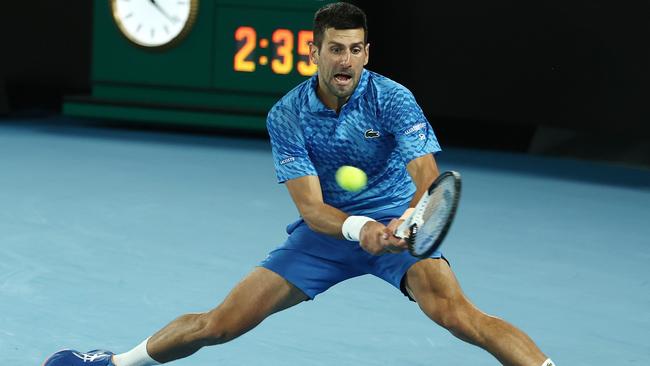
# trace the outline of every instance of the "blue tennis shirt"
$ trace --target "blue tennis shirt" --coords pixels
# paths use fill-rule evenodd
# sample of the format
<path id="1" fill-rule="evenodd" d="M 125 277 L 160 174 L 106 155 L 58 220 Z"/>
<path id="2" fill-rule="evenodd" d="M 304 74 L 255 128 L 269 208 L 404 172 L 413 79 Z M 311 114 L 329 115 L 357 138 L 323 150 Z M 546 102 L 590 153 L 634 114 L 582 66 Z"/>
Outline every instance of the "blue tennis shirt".
<path id="1" fill-rule="evenodd" d="M 381 75 L 364 69 L 357 88 L 338 114 L 324 105 L 316 94 L 318 82 L 317 74 L 300 84 L 288 93 L 272 107 L 267 118 L 267 128 L 270 136 L 277 179 L 281 183 L 296 178 L 309 175 L 319 176 L 324 202 L 349 214 L 364 215 L 404 205 L 410 201 L 415 191 L 415 187 L 406 169 L 406 164 L 413 159 L 431 153 L 437 153 L 440 149 L 436 136 L 413 95 L 407 88 Z M 341 165 L 351 165 L 364 170 L 368 177 L 367 187 L 359 192 L 348 192 L 339 187 L 335 180 L 335 173 Z"/>

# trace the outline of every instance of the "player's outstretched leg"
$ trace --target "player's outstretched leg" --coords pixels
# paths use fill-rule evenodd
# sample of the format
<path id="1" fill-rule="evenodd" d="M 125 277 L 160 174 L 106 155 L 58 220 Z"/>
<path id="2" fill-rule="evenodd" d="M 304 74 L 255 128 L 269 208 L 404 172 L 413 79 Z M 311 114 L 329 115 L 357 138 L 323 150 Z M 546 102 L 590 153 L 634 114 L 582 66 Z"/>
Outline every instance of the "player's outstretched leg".
<path id="1" fill-rule="evenodd" d="M 219 306 L 209 312 L 183 315 L 170 323 L 136 348 L 123 354 L 114 355 L 106 351 L 84 353 L 68 350 L 58 352 L 46 360 L 44 366 L 126 366 L 164 363 L 191 355 L 203 347 L 227 342 L 243 334 L 257 325 L 272 314 L 302 302 L 308 298 L 304 293 L 275 273 L 267 269 L 259 267 L 254 270 L 236 286 Z"/>
<path id="2" fill-rule="evenodd" d="M 438 259 L 427 259 L 414 264 L 407 272 L 406 282 L 408 291 L 428 317 L 460 339 L 483 348 L 494 356 L 504 365 L 529 366 L 541 366 L 547 358 L 527 335 L 512 325 L 501 319 L 485 314 L 474 306 L 463 293 L 451 269 L 446 261 Z"/>

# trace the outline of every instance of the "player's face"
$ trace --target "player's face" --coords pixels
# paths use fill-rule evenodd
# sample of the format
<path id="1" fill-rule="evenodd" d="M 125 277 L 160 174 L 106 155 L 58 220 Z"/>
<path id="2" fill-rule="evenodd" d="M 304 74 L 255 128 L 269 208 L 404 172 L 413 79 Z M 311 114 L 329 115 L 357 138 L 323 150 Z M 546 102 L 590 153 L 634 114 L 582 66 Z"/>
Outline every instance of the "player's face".
<path id="1" fill-rule="evenodd" d="M 364 28 L 340 30 L 328 27 L 325 32 L 321 47 L 312 46 L 310 55 L 313 62 L 318 65 L 319 95 L 328 108 L 342 99 L 346 100 L 351 96 L 359 82 L 363 67 L 368 63 L 369 51 L 369 44 L 364 44 Z"/>

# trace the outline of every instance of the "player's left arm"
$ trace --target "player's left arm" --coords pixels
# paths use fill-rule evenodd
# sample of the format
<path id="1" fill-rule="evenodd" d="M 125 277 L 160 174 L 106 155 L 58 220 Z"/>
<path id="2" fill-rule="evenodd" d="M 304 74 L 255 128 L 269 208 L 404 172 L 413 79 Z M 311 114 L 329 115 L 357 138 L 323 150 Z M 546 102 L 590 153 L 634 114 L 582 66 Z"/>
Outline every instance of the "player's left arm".
<path id="1" fill-rule="evenodd" d="M 433 154 L 426 154 L 410 161 L 406 167 L 408 172 L 412 179 L 412 180 L 416 187 L 416 191 L 409 205 L 409 210 L 415 207 L 422 196 L 428 189 L 434 181 L 439 176 L 439 171 Z M 401 219 L 408 217 L 408 213 L 402 215 Z"/>
<path id="2" fill-rule="evenodd" d="M 429 122 L 415 99 L 414 95 L 407 89 L 401 86 L 394 88 L 392 97 L 385 103 L 385 117 L 397 143 L 397 148 L 401 155 L 412 181 L 416 187 L 416 191 L 411 200 L 409 207 L 397 221 L 408 218 L 423 195 L 439 174 L 437 165 L 434 156 L 440 149 L 437 139 Z M 396 224 L 392 222 L 388 227 L 392 228 Z"/>
<path id="3" fill-rule="evenodd" d="M 391 220 L 387 228 L 391 233 L 395 233 L 399 225 L 411 215 L 415 207 L 422 196 L 428 189 L 434 181 L 439 176 L 439 171 L 433 154 L 427 154 L 411 160 L 407 165 L 406 168 L 416 187 L 416 191 L 409 205 L 409 208 L 404 212 L 400 218 Z"/>

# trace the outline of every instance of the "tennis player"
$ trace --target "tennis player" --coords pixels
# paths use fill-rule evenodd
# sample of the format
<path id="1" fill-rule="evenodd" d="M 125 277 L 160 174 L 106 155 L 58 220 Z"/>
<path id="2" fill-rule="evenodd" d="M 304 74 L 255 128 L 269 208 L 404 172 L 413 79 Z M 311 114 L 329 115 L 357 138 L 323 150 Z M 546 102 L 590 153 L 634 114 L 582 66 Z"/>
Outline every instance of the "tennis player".
<path id="1" fill-rule="evenodd" d="M 428 317 L 460 339 L 483 348 L 505 365 L 548 366 L 554 365 L 524 333 L 503 320 L 481 312 L 464 295 L 447 261 L 440 252 L 434 252 L 430 258 L 420 260 L 408 254 L 404 241 L 393 236 L 394 231 L 403 218 L 408 217 L 420 196 L 439 174 L 434 157 L 440 148 L 432 128 L 409 90 L 385 77 L 364 68 L 369 58 L 366 17 L 362 10 L 346 2 L 323 6 L 314 17 L 314 42 L 310 49 L 310 58 L 318 67 L 318 73 L 289 92 L 270 110 L 267 122 L 278 181 L 286 186 L 302 217 L 287 227 L 288 238 L 232 290 L 222 303 L 209 312 L 182 315 L 128 352 L 120 354 L 98 350 L 83 353 L 71 350 L 58 352 L 45 361 L 45 366 L 146 366 L 164 363 L 189 356 L 203 347 L 225 343 L 249 331 L 270 315 L 315 297 L 337 283 L 363 274 L 371 274 L 389 283 L 418 305 Z M 357 193 L 344 191 L 334 182 L 335 170 L 342 165 L 354 165 L 368 174 L 367 188 Z"/>

